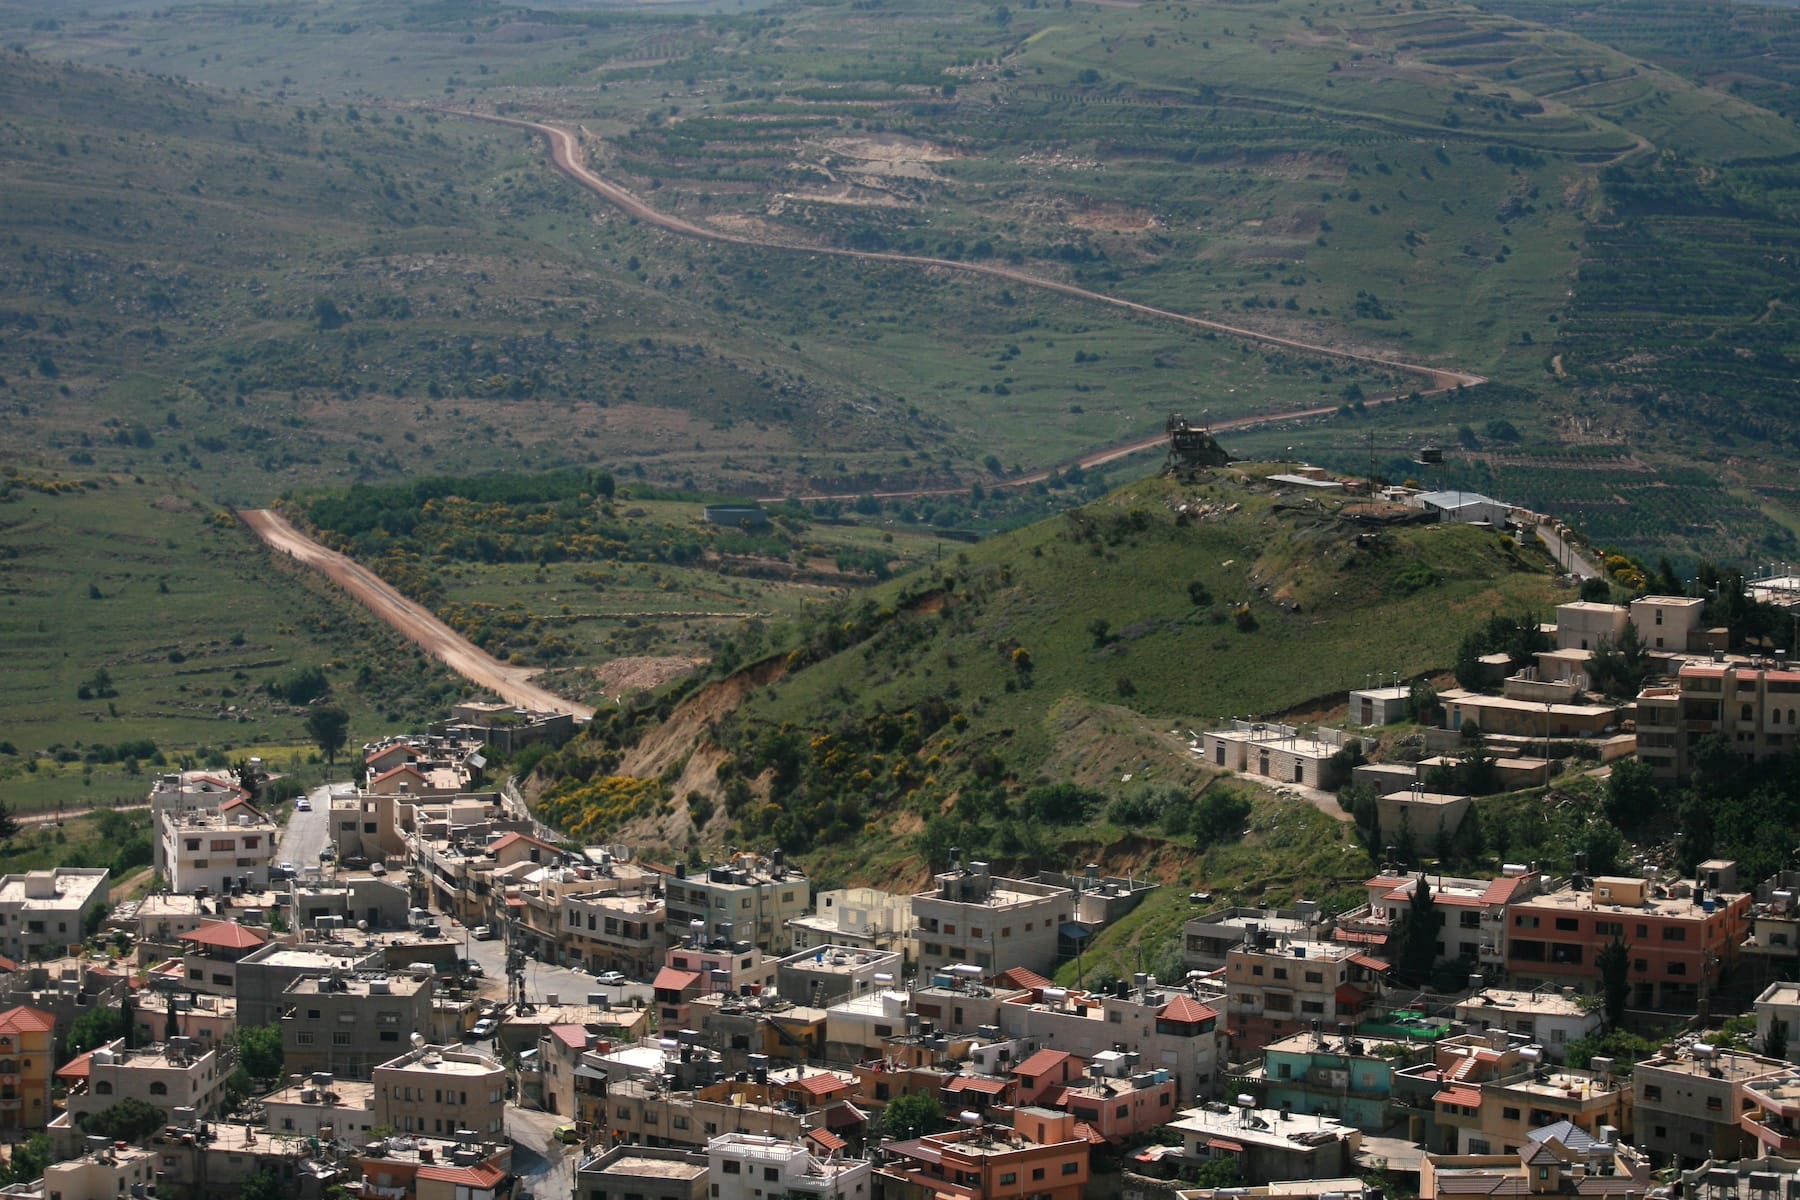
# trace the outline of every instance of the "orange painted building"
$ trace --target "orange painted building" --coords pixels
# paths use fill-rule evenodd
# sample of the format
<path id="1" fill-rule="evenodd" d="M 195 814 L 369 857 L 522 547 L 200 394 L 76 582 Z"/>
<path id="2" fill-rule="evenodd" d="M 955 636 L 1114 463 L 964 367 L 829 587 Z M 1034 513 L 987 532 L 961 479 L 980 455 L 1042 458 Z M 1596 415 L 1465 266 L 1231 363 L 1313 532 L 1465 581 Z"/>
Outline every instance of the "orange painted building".
<path id="1" fill-rule="evenodd" d="M 1070 1114 L 1033 1107 L 1013 1109 L 1013 1125 L 984 1124 L 888 1145 L 889 1161 L 877 1170 L 877 1200 L 1078 1200 L 1089 1177 L 1089 1156 L 1093 1142 Z"/>
<path id="2" fill-rule="evenodd" d="M 54 1037 L 55 1021 L 51 1014 L 26 1006 L 18 1006 L 0 1013 L 0 1130 L 40 1131 L 50 1119 L 49 1086 L 55 1063 Z"/>

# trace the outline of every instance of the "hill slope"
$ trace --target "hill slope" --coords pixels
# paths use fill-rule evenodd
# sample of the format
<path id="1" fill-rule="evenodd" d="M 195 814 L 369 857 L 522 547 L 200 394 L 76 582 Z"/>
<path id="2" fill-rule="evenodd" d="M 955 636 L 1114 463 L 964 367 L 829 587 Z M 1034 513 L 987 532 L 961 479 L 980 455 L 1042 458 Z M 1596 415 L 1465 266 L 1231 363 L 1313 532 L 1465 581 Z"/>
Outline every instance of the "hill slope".
<path id="1" fill-rule="evenodd" d="M 1340 498 L 1285 497 L 1250 470 L 1231 469 L 1189 484 L 1162 477 L 1130 486 L 1094 504 L 977 546 L 788 632 L 789 653 L 685 700 L 638 751 L 639 732 L 621 720 L 546 761 L 542 774 L 559 812 L 585 822 L 584 837 L 608 834 L 570 781 L 597 773 L 660 774 L 670 789 L 658 816 L 630 827 L 638 840 L 779 843 L 832 877 L 916 881 L 952 843 L 999 860 L 1036 860 L 1058 840 L 1080 839 L 1081 818 L 1054 832 L 1031 807 L 1034 787 L 1070 781 L 1098 792 L 1085 807 L 1154 783 L 1190 792 L 1209 775 L 1184 752 L 1184 729 L 1230 715 L 1275 714 L 1366 682 L 1372 673 L 1414 677 L 1447 667 L 1464 632 L 1494 611 L 1545 610 L 1558 596 L 1544 562 L 1493 533 L 1462 526 L 1381 525 L 1370 507 Z"/>

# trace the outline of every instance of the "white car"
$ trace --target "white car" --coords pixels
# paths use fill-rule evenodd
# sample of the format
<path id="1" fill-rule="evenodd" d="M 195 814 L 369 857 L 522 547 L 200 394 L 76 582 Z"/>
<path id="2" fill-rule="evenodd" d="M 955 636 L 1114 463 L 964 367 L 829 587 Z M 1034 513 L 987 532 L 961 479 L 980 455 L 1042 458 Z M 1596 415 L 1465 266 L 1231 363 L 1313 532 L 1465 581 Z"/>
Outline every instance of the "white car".
<path id="1" fill-rule="evenodd" d="M 312 809 L 309 799 L 302 797 L 296 801 L 295 808 L 297 812 L 310 812 Z"/>
<path id="2" fill-rule="evenodd" d="M 625 975 L 617 971 L 607 971 L 597 974 L 596 981 L 601 985 L 611 987 L 624 987 L 629 982 Z"/>

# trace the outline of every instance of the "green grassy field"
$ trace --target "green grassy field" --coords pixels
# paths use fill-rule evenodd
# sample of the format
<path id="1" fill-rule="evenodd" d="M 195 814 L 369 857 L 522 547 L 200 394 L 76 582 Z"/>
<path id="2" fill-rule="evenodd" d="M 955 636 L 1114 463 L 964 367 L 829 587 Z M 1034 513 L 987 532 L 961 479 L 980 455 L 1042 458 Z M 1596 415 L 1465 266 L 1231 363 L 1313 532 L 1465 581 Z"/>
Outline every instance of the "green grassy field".
<path id="1" fill-rule="evenodd" d="M 142 797 L 155 771 L 178 765 L 223 765 L 240 755 L 265 754 L 278 769 L 292 769 L 307 743 L 304 709 L 268 692 L 307 668 L 322 668 L 334 699 L 352 714 L 353 740 L 419 724 L 463 692 L 456 680 L 308 576 L 277 565 L 225 515 L 183 483 L 100 476 L 71 492 L 46 495 L 12 478 L 0 506 L 0 667 L 8 681 L 0 703 L 0 774 L 15 812 Z"/>

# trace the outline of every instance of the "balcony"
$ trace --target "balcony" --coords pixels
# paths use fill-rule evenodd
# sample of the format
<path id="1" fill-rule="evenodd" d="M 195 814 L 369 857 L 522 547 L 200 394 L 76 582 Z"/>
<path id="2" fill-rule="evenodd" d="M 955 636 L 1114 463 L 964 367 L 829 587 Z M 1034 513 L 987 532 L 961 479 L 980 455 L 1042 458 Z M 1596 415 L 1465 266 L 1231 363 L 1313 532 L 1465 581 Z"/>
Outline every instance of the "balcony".
<path id="1" fill-rule="evenodd" d="M 1800 1128 L 1792 1119 L 1766 1115 L 1756 1109 L 1741 1115 L 1740 1127 L 1763 1146 L 1765 1154 L 1788 1156 L 1800 1155 Z"/>

